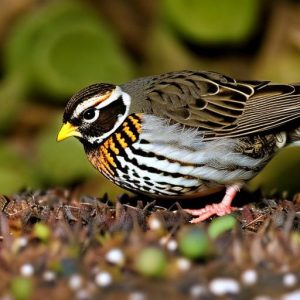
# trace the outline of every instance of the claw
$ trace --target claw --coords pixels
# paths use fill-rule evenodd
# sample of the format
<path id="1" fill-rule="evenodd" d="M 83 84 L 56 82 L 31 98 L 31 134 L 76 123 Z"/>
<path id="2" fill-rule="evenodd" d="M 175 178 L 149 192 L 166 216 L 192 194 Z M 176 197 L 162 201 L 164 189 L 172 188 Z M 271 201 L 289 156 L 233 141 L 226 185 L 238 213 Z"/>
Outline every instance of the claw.
<path id="1" fill-rule="evenodd" d="M 240 186 L 236 184 L 236 185 L 229 186 L 226 190 L 225 196 L 224 197 L 221 202 L 217 204 L 207 205 L 204 208 L 200 209 L 185 209 L 184 211 L 193 216 L 195 216 L 198 218 L 194 218 L 189 222 L 195 224 L 196 224 L 201 222 L 209 218 L 214 215 L 222 216 L 228 214 L 238 209 L 235 207 L 231 207 L 231 204 L 236 195 L 240 190 Z"/>

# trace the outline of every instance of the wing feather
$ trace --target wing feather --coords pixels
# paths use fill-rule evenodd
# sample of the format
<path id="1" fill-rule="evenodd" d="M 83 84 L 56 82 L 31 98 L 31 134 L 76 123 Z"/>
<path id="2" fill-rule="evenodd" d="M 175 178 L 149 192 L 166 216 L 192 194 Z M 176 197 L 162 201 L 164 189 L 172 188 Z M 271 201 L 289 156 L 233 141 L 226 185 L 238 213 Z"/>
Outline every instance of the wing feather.
<path id="1" fill-rule="evenodd" d="M 219 136 L 228 137 L 242 136 L 265 131 L 270 129 L 279 127 L 296 119 L 300 119 L 300 85 L 282 84 L 276 84 L 265 81 L 237 81 L 227 76 L 212 72 L 203 72 L 183 71 L 179 72 L 167 73 L 156 77 L 152 77 L 149 84 L 146 88 L 145 98 L 151 104 L 147 106 L 147 110 L 156 115 L 166 117 L 171 121 L 181 123 L 186 126 L 195 127 L 206 133 L 209 138 L 214 138 Z"/>

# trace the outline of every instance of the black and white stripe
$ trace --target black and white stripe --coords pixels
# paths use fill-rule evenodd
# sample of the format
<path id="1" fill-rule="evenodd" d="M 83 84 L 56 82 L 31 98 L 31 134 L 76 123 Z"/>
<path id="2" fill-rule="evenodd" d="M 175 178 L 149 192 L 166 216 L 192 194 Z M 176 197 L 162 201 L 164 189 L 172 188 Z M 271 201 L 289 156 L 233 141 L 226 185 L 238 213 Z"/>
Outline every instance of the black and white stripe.
<path id="1" fill-rule="evenodd" d="M 116 157 L 118 167 L 116 171 L 118 175 L 115 179 L 116 183 L 130 189 L 165 195 L 177 195 L 198 189 L 201 185 L 207 185 L 207 181 L 217 184 L 227 184 L 251 179 L 257 172 L 258 166 L 262 166 L 265 158 L 255 159 L 234 151 L 237 140 L 227 139 L 221 139 L 217 141 L 210 141 L 202 142 L 201 135 L 195 131 L 181 129 L 176 125 L 167 125 L 165 121 L 159 118 L 147 115 L 143 116 L 142 131 L 137 142 L 122 150 Z"/>

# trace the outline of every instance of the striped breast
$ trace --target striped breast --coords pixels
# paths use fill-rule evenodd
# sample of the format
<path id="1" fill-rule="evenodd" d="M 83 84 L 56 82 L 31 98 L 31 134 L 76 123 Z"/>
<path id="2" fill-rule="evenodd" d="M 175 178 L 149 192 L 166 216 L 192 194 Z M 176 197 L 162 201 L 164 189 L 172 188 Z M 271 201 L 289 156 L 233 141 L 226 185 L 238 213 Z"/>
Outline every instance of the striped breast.
<path id="1" fill-rule="evenodd" d="M 87 151 L 88 157 L 92 164 L 109 179 L 121 187 L 131 190 L 158 195 L 171 196 L 180 196 L 192 194 L 199 191 L 235 182 L 248 180 L 255 176 L 272 155 L 276 147 L 275 139 L 272 148 L 269 139 L 262 140 L 260 149 L 265 149 L 266 144 L 272 150 L 249 153 L 259 148 L 257 140 L 249 141 L 242 139 L 219 139 L 215 141 L 203 141 L 200 131 L 182 128 L 179 124 L 169 125 L 164 119 L 150 115 L 131 114 L 118 129 L 98 147 L 91 151 Z"/>

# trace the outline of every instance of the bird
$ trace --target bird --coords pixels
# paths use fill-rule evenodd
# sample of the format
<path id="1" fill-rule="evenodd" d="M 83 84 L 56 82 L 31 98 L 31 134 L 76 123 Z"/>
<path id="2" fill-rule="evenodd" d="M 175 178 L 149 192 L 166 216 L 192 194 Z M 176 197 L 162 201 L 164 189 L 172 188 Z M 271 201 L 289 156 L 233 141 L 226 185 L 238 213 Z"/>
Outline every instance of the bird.
<path id="1" fill-rule="evenodd" d="M 63 125 L 58 134 L 57 142 L 73 136 L 82 143 L 89 162 L 108 179 L 124 189 L 156 198 L 182 199 L 189 198 L 199 199 L 203 195 L 223 189 L 226 191 L 221 202 L 211 204 L 201 208 L 184 210 L 192 217 L 191 223 L 199 223 L 215 215 L 220 216 L 230 213 L 236 209 L 231 204 L 236 195 L 245 184 L 259 173 L 280 149 L 300 142 L 300 84 L 287 84 L 253 80 L 237 80 L 229 76 L 210 71 L 183 70 L 138 78 L 123 84 L 97 83 L 89 85 L 72 96 L 66 105 L 63 116 Z"/>

